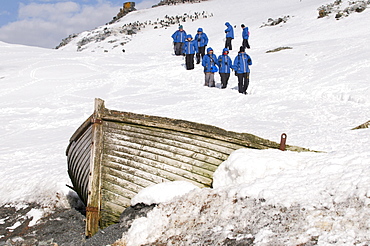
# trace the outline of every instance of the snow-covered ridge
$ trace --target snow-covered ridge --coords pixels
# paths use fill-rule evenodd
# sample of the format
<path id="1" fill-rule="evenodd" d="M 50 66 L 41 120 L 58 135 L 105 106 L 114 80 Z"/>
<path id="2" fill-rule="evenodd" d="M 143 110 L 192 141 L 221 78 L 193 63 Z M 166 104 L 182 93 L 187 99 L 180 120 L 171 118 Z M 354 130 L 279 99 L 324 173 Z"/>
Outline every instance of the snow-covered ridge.
<path id="1" fill-rule="evenodd" d="M 76 51 L 82 51 L 86 50 L 92 52 L 102 49 L 103 45 L 105 47 L 104 52 L 108 52 L 112 50 L 120 49 L 124 52 L 123 46 L 130 41 L 131 41 L 133 36 L 145 28 L 155 28 L 153 29 L 164 28 L 166 29 L 172 26 L 183 24 L 187 22 L 193 22 L 202 19 L 211 17 L 214 15 L 204 10 L 199 12 L 193 11 L 188 11 L 188 12 L 171 16 L 169 15 L 159 16 L 148 20 L 142 21 L 136 20 L 132 22 L 132 18 L 126 18 L 124 16 L 110 23 L 92 30 L 83 32 L 79 34 L 72 34 L 68 37 L 62 40 L 62 41 L 55 49 L 65 49 L 69 50 L 75 48 L 76 45 Z M 170 4 L 168 3 L 164 3 L 158 6 Z M 137 15 L 138 13 L 133 13 Z"/>

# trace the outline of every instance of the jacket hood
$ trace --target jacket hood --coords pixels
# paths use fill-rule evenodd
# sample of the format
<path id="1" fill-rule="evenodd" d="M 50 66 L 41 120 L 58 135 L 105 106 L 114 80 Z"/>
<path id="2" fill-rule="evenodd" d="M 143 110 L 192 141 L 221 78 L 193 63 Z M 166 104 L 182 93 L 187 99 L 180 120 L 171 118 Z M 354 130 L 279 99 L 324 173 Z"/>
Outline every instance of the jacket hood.
<path id="1" fill-rule="evenodd" d="M 225 23 L 226 26 L 230 26 L 230 23 L 228 22 Z"/>
<path id="2" fill-rule="evenodd" d="M 203 29 L 202 28 L 198 28 L 197 32 L 203 32 Z"/>
<path id="3" fill-rule="evenodd" d="M 186 37 L 186 39 L 190 39 L 188 38 L 192 39 L 192 35 L 190 34 L 189 33 Z"/>
<path id="4" fill-rule="evenodd" d="M 223 51 L 224 52 L 222 53 L 229 52 L 229 49 L 228 48 L 224 48 Z"/>
<path id="5" fill-rule="evenodd" d="M 207 54 L 209 51 L 213 51 L 213 50 L 210 46 L 208 49 L 207 47 Z"/>

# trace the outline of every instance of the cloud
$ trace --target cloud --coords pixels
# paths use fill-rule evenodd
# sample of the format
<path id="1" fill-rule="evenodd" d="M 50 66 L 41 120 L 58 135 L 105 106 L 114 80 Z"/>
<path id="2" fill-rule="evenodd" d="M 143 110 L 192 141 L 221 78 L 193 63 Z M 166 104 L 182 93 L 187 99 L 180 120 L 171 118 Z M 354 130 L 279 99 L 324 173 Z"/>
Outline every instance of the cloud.
<path id="1" fill-rule="evenodd" d="M 0 16 L 9 15 L 10 15 L 10 12 L 6 11 L 0 11 Z"/>
<path id="2" fill-rule="evenodd" d="M 18 16 L 20 20 L 31 19 L 37 18 L 36 19 L 52 20 L 56 18 L 65 18 L 66 16 L 73 15 L 79 12 L 81 8 L 80 5 L 74 2 L 61 2 L 63 3 L 47 4 L 41 4 L 33 3 L 26 5 L 21 3 Z"/>
<path id="3" fill-rule="evenodd" d="M 103 25 L 111 20 L 119 11 L 120 6 L 114 6 L 110 3 L 105 1 L 98 1 L 98 3 L 93 5 L 80 4 L 72 1 L 52 3 L 39 3 L 21 4 L 18 13 L 18 20 L 0 28 L 0 40 L 5 42 L 52 48 L 56 47 L 62 39 L 73 33 L 77 33 Z"/>

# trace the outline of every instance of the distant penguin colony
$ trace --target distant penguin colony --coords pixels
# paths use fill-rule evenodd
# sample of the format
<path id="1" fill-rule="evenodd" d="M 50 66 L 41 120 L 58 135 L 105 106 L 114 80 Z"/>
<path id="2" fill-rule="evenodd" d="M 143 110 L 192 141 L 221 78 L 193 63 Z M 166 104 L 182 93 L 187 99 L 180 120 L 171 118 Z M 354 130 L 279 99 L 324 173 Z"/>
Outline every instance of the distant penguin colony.
<path id="1" fill-rule="evenodd" d="M 165 5 L 172 5 L 188 3 L 198 3 L 202 1 L 208 1 L 206 0 L 162 0 L 157 4 L 152 6 L 155 7 Z"/>
<path id="2" fill-rule="evenodd" d="M 189 14 L 185 13 L 182 15 L 171 16 L 167 15 L 162 19 L 158 18 L 155 21 L 149 20 L 142 22 L 136 21 L 136 22 L 124 24 L 120 32 L 121 33 L 129 35 L 136 34 L 141 28 L 145 28 L 148 26 L 153 26 L 155 30 L 156 29 L 161 28 L 167 28 L 171 26 L 189 21 L 195 21 L 199 19 L 214 17 L 212 13 L 208 14 L 208 12 L 204 11 L 202 12 L 194 12 L 193 14 Z"/>

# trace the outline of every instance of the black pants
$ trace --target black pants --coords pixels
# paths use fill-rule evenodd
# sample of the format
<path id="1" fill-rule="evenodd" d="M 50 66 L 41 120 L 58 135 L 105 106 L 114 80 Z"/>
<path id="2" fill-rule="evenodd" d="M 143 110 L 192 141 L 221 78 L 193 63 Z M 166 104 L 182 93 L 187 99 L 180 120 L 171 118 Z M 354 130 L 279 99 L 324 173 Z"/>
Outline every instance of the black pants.
<path id="1" fill-rule="evenodd" d="M 203 58 L 205 54 L 205 50 L 206 46 L 201 46 L 203 47 L 198 47 L 198 53 L 196 53 L 196 56 L 197 64 L 199 64 L 201 59 L 200 58 L 204 59 Z"/>
<path id="2" fill-rule="evenodd" d="M 174 49 L 175 55 L 180 56 L 178 55 L 182 55 L 182 51 L 184 43 L 179 42 L 175 42 L 174 45 Z"/>
<path id="3" fill-rule="evenodd" d="M 250 49 L 250 45 L 249 44 L 248 39 L 243 39 L 242 45 L 244 48 L 245 50 L 245 48 Z"/>
<path id="4" fill-rule="evenodd" d="M 228 81 L 230 77 L 230 73 L 220 73 L 221 81 L 221 89 L 223 89 L 227 87 Z"/>
<path id="5" fill-rule="evenodd" d="M 186 54 L 185 58 L 186 62 L 186 69 L 189 70 L 194 69 L 194 54 Z"/>
<path id="6" fill-rule="evenodd" d="M 239 93 L 247 94 L 246 91 L 249 85 L 249 77 L 250 73 L 244 73 L 240 74 L 237 74 L 238 80 L 238 87 Z"/>
<path id="7" fill-rule="evenodd" d="M 229 48 L 227 49 L 232 50 L 232 42 L 231 44 L 232 38 L 231 37 L 227 37 L 226 40 L 225 44 L 225 48 Z"/>

